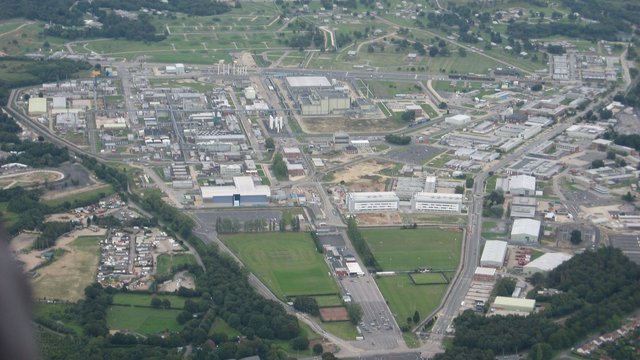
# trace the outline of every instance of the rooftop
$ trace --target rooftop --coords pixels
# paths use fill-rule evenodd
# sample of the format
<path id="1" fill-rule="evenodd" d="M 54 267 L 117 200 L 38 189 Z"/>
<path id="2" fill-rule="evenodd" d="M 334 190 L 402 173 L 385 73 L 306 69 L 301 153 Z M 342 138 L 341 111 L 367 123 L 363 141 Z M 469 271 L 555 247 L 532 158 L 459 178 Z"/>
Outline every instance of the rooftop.
<path id="1" fill-rule="evenodd" d="M 239 194 L 242 196 L 270 196 L 271 192 L 270 187 L 265 185 L 255 185 L 251 176 L 247 176 L 233 177 L 234 185 L 232 186 L 205 186 L 201 187 L 202 198 L 210 198 L 216 196 L 232 196 L 235 194 Z"/>
<path id="2" fill-rule="evenodd" d="M 329 87 L 332 85 L 326 77 L 318 76 L 301 76 L 297 77 L 286 77 L 287 82 L 290 87 Z"/>
<path id="3" fill-rule="evenodd" d="M 516 219 L 513 223 L 511 234 L 523 234 L 527 235 L 538 236 L 540 231 L 541 221 L 532 219 Z"/>
<path id="4" fill-rule="evenodd" d="M 539 269 L 542 271 L 551 271 L 564 262 L 572 258 L 572 255 L 563 253 L 547 253 L 534 260 L 525 266 L 525 268 L 532 268 Z"/>
<path id="5" fill-rule="evenodd" d="M 493 240 L 487 240 L 481 258 L 481 263 L 486 262 L 493 262 L 502 264 L 507 250 L 507 242 L 503 241 Z"/>
<path id="6" fill-rule="evenodd" d="M 355 201 L 399 201 L 399 199 L 395 192 L 352 192 L 348 194 L 350 198 Z"/>

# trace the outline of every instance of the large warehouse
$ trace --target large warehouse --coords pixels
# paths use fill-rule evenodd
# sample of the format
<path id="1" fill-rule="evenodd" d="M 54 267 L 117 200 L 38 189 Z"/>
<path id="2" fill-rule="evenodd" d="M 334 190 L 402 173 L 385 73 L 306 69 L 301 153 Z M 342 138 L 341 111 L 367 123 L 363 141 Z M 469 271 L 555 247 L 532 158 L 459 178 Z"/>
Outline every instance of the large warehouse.
<path id="1" fill-rule="evenodd" d="M 326 77 L 316 76 L 299 76 L 295 77 L 287 77 L 286 82 L 287 90 L 300 109 L 302 115 L 314 116 L 315 115 L 327 115 L 334 112 L 348 110 L 351 106 L 351 99 L 345 91 L 339 88 L 334 88 Z"/>
<path id="2" fill-rule="evenodd" d="M 535 306 L 535 300 L 531 299 L 517 298 L 497 296 L 492 306 L 492 308 L 498 312 L 503 311 L 510 314 L 523 315 L 528 315 L 534 310 Z"/>
<path id="3" fill-rule="evenodd" d="M 414 193 L 411 199 L 411 208 L 413 211 L 436 212 L 447 212 L 460 213 L 462 209 L 462 204 L 463 194 L 432 193 L 424 192 Z"/>
<path id="4" fill-rule="evenodd" d="M 230 186 L 205 186 L 201 187 L 201 194 L 204 202 L 212 202 L 216 204 L 231 206 L 242 206 L 262 204 L 268 203 L 271 192 L 270 187 L 265 185 L 255 185 L 251 176 L 240 176 L 233 178 L 234 185 Z"/>
<path id="5" fill-rule="evenodd" d="M 547 253 L 529 263 L 523 267 L 523 273 L 527 275 L 531 275 L 538 272 L 548 272 L 554 269 L 561 264 L 566 261 L 572 258 L 572 255 L 564 253 Z"/>
<path id="6" fill-rule="evenodd" d="M 518 244 L 537 244 L 539 239 L 540 229 L 541 225 L 541 221 L 537 220 L 524 218 L 514 220 L 511 232 L 511 243 Z"/>
<path id="7" fill-rule="evenodd" d="M 505 192 L 509 192 L 513 195 L 528 196 L 535 196 L 536 190 L 536 178 L 532 176 L 526 175 L 517 175 L 507 178 L 503 178 L 499 179 L 496 183 L 496 189 L 501 189 Z"/>
<path id="8" fill-rule="evenodd" d="M 505 257 L 507 252 L 507 242 L 503 241 L 493 240 L 488 240 L 485 244 L 484 249 L 482 253 L 480 263 L 481 267 L 501 268 L 503 266 Z"/>
<path id="9" fill-rule="evenodd" d="M 399 199 L 395 192 L 352 192 L 347 195 L 346 204 L 349 211 L 353 213 L 356 212 L 368 212 L 393 211 L 397 211 L 399 206 Z"/>

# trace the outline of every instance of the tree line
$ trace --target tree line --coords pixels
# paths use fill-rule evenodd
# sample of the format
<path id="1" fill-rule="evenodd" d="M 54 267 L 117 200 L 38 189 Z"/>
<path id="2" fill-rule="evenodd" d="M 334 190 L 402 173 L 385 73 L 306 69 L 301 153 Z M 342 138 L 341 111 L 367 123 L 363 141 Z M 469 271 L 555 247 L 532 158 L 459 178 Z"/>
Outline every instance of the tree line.
<path id="1" fill-rule="evenodd" d="M 359 230 L 356 221 L 353 217 L 348 219 L 347 223 L 348 227 L 347 230 L 347 234 L 349 238 L 355 249 L 360 256 L 365 266 L 375 269 L 376 271 L 380 271 L 381 269 L 374 256 L 367 244 L 363 236 Z"/>

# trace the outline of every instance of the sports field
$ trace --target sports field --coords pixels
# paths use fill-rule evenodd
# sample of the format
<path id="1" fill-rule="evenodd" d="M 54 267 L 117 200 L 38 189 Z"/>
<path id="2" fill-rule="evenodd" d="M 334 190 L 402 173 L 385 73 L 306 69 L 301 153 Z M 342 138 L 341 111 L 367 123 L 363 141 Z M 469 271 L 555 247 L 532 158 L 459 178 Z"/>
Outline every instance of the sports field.
<path id="1" fill-rule="evenodd" d="M 458 230 L 431 228 L 422 228 L 409 230 L 393 229 L 368 229 L 364 228 L 360 230 L 376 259 L 384 271 L 391 271 L 414 270 L 421 267 L 430 267 L 436 270 L 455 270 L 459 262 L 461 248 L 462 232 Z"/>
<path id="2" fill-rule="evenodd" d="M 164 254 L 157 257 L 157 275 L 165 275 L 170 273 L 172 268 L 179 265 L 186 264 L 197 264 L 196 260 L 194 256 L 190 254 L 180 254 L 176 255 Z"/>
<path id="3" fill-rule="evenodd" d="M 434 273 L 413 273 L 409 275 L 413 281 L 417 285 L 421 285 L 444 284 L 448 284 L 449 280 L 440 272 Z"/>
<path id="4" fill-rule="evenodd" d="M 107 312 L 107 326 L 113 330 L 127 330 L 141 334 L 153 334 L 161 332 L 165 330 L 177 331 L 183 328 L 177 323 L 176 318 L 181 311 L 172 309 L 170 310 L 123 306 L 111 306 Z"/>
<path id="5" fill-rule="evenodd" d="M 181 309 L 184 307 L 184 303 L 186 299 L 182 297 L 173 295 L 155 295 L 140 293 L 118 293 L 113 296 L 113 304 L 116 305 L 142 306 L 146 307 L 150 306 L 151 300 L 154 296 L 162 300 L 168 299 L 171 304 L 171 308 L 176 309 Z"/>
<path id="6" fill-rule="evenodd" d="M 74 301 L 84 298 L 84 288 L 92 283 L 95 279 L 99 257 L 99 241 L 104 237 L 96 236 L 83 236 L 78 238 L 65 247 L 69 251 L 49 265 L 38 270 L 39 276 L 33 280 L 33 284 L 36 296 L 40 298 L 60 299 Z"/>
<path id="7" fill-rule="evenodd" d="M 329 269 L 323 260 L 322 255 L 318 253 L 308 233 L 274 233 L 224 235 L 222 239 L 253 273 L 257 276 L 279 297 L 283 299 L 288 296 L 338 293 L 337 285 L 329 273 Z"/>
<path id="8" fill-rule="evenodd" d="M 403 274 L 398 276 L 382 277 L 375 279 L 385 299 L 389 304 L 391 311 L 400 325 L 406 324 L 407 317 L 412 317 L 416 309 L 420 314 L 421 318 L 428 316 L 439 304 L 446 291 L 448 285 L 414 285 L 409 276 Z"/>

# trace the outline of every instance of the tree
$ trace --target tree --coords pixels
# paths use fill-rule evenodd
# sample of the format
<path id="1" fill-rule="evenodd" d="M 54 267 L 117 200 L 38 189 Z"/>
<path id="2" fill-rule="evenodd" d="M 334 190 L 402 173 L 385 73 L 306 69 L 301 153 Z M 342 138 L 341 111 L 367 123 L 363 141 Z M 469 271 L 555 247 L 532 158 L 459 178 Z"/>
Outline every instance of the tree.
<path id="1" fill-rule="evenodd" d="M 536 84 L 532 86 L 531 87 L 531 91 L 537 92 L 542 90 L 543 88 L 544 87 L 540 84 Z"/>
<path id="2" fill-rule="evenodd" d="M 575 245 L 577 245 L 581 243 L 582 241 L 582 236 L 581 231 L 576 229 L 571 232 L 570 238 L 570 242 Z"/>
<path id="3" fill-rule="evenodd" d="M 273 138 L 269 137 L 265 139 L 265 147 L 270 150 L 274 150 L 275 148 L 275 142 Z"/>
<path id="4" fill-rule="evenodd" d="M 527 359 L 532 360 L 549 360 L 553 358 L 553 349 L 549 344 L 545 343 L 539 343 L 534 345 L 528 355 Z"/>
<path id="5" fill-rule="evenodd" d="M 414 313 L 413 317 L 412 319 L 415 324 L 418 324 L 420 320 L 420 315 L 417 309 Z"/>
<path id="6" fill-rule="evenodd" d="M 160 308 L 162 305 L 162 300 L 157 297 L 153 297 L 151 300 L 151 306 L 154 308 Z"/>
<path id="7" fill-rule="evenodd" d="M 629 191 L 624 195 L 622 196 L 622 200 L 626 201 L 627 202 L 633 202 L 635 200 L 635 196 Z"/>
<path id="8" fill-rule="evenodd" d="M 465 190 L 466 189 L 462 186 L 456 186 L 454 192 L 456 194 L 464 194 Z"/>
<path id="9" fill-rule="evenodd" d="M 326 352 L 322 354 L 321 357 L 322 360 L 335 360 L 339 359 L 332 353 L 330 352 Z"/>
<path id="10" fill-rule="evenodd" d="M 361 321 L 363 313 L 361 306 L 358 304 L 350 303 L 352 304 L 347 304 L 347 309 L 348 315 L 352 324 L 357 324 Z"/>
<path id="11" fill-rule="evenodd" d="M 616 154 L 615 152 L 610 150 L 610 151 L 607 152 L 607 154 L 606 158 L 609 160 L 615 160 L 616 158 Z"/>
<path id="12" fill-rule="evenodd" d="M 284 160 L 281 154 L 277 153 L 279 154 L 275 154 L 273 162 L 273 171 L 276 176 L 276 178 L 285 180 L 288 179 L 288 175 L 287 164 Z"/>
<path id="13" fill-rule="evenodd" d="M 307 350 L 309 347 L 309 340 L 304 336 L 300 336 L 291 340 L 290 342 L 292 349 L 299 351 Z"/>
<path id="14" fill-rule="evenodd" d="M 322 344 L 318 343 L 316 343 L 312 348 L 314 355 L 318 355 L 322 354 L 323 350 L 323 348 Z"/>
<path id="15" fill-rule="evenodd" d="M 474 179 L 470 177 L 468 177 L 465 182 L 466 189 L 467 188 L 472 188 L 474 184 Z"/>
<path id="16" fill-rule="evenodd" d="M 162 308 L 166 309 L 170 309 L 171 308 L 171 304 L 170 300 L 166 299 L 163 299 L 162 302 Z"/>
<path id="17" fill-rule="evenodd" d="M 319 307 L 316 299 L 312 297 L 303 296 L 299 296 L 294 299 L 293 306 L 296 310 L 310 314 L 314 316 L 319 316 Z"/>
<path id="18" fill-rule="evenodd" d="M 438 104 L 438 108 L 443 110 L 448 108 L 448 107 L 447 103 L 443 101 Z"/>
<path id="19" fill-rule="evenodd" d="M 602 160 L 593 160 L 591 164 L 591 168 L 594 169 L 595 169 L 599 168 L 604 167 L 604 161 Z"/>
<path id="20" fill-rule="evenodd" d="M 429 56 L 432 57 L 436 57 L 438 55 L 439 51 L 438 47 L 434 46 L 431 46 L 429 49 Z"/>
<path id="21" fill-rule="evenodd" d="M 416 112 L 413 110 L 409 110 L 411 111 L 406 111 L 402 114 L 401 119 L 406 122 L 410 122 L 414 121 L 416 117 Z"/>

